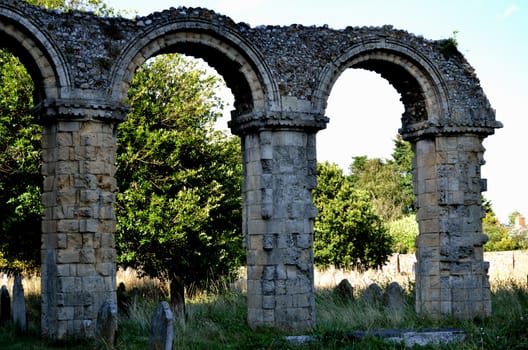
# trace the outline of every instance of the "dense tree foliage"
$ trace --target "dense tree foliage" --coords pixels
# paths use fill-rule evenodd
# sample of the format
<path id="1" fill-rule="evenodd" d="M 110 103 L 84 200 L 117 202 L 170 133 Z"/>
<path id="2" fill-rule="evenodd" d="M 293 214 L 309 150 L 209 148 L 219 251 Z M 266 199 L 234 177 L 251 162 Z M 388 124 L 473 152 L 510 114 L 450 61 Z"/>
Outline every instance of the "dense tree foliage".
<path id="1" fill-rule="evenodd" d="M 510 226 L 501 225 L 493 210 L 491 201 L 483 198 L 483 206 L 485 210 L 485 216 L 482 221 L 483 227 L 483 231 L 488 237 L 488 241 L 484 246 L 484 251 L 501 251 L 521 249 L 528 249 L 528 229 L 525 227 L 514 227 L 515 219 L 519 213 L 516 211 L 509 215 L 509 222 Z"/>
<path id="2" fill-rule="evenodd" d="M 320 266 L 334 266 L 340 268 L 363 268 L 378 267 L 383 265 L 391 251 L 391 240 L 384 227 L 381 220 L 371 205 L 369 192 L 355 188 L 350 178 L 343 175 L 342 171 L 336 164 L 320 163 L 317 168 L 318 178 L 318 186 L 313 193 L 314 202 L 320 212 L 315 220 L 314 229 L 315 236 L 314 243 L 314 256 L 316 264 Z"/>
<path id="3" fill-rule="evenodd" d="M 38 264 L 40 253 L 40 246 L 41 188 L 42 181 L 40 173 L 40 127 L 34 123 L 29 111 L 32 106 L 33 83 L 27 71 L 17 58 L 5 49 L 0 49 L 0 224 L 0 253 L 5 259 L 2 268 L 17 269 L 24 267 L 33 267 Z"/>
<path id="4" fill-rule="evenodd" d="M 118 14 L 114 9 L 107 4 L 105 0 L 23 0 L 34 5 L 40 6 L 44 7 L 48 9 L 54 9 L 63 11 L 67 11 L 76 10 L 93 12 L 94 14 L 102 16 L 110 16 Z"/>
<path id="5" fill-rule="evenodd" d="M 403 141 L 399 135 L 395 141 L 395 148 L 393 154 L 393 159 L 387 161 L 376 158 L 370 159 L 365 156 L 360 156 L 354 157 L 350 167 L 351 179 L 355 187 L 361 189 L 366 190 L 370 195 L 372 203 L 378 213 L 386 223 L 402 218 L 406 214 L 413 213 L 413 208 L 414 196 L 412 186 L 412 163 L 413 153 L 408 142 Z"/>
<path id="6" fill-rule="evenodd" d="M 414 212 L 414 199 L 412 171 L 414 154 L 412 150 L 410 142 L 404 141 L 399 133 L 394 141 L 394 149 L 392 155 L 392 159 L 389 160 L 389 164 L 392 164 L 394 169 L 399 174 L 398 180 L 401 191 L 401 198 L 399 201 L 403 215 L 406 215 Z"/>
<path id="7" fill-rule="evenodd" d="M 118 185 L 120 190 L 117 200 L 117 217 L 118 221 L 117 244 L 120 262 L 135 267 L 149 275 L 168 279 L 171 283 L 171 298 L 175 305 L 183 305 L 183 287 L 190 284 L 202 284 L 208 279 L 226 275 L 240 266 L 243 255 L 241 240 L 241 159 L 239 141 L 213 129 L 213 124 L 220 110 L 222 102 L 214 95 L 220 81 L 197 67 L 195 62 L 178 55 L 164 55 L 149 61 L 138 70 L 129 90 L 130 113 L 127 121 L 119 126 L 117 172 Z"/>
<path id="8" fill-rule="evenodd" d="M 41 228 L 41 194 L 42 178 L 40 174 L 41 157 L 40 152 L 41 127 L 35 123 L 30 111 L 33 106 L 34 83 L 19 59 L 0 44 L 0 238 L 0 268 L 17 270 L 38 267 L 40 262 Z M 113 10 L 102 0 L 25 0 L 29 3 L 50 8 L 68 10 L 74 9 L 91 11 L 103 15 L 114 14 Z"/>
<path id="9" fill-rule="evenodd" d="M 418 224 L 416 220 L 416 216 L 413 212 L 412 214 L 408 214 L 399 219 L 389 222 L 387 226 L 390 237 L 391 236 L 393 241 L 392 250 L 395 253 L 399 253 L 403 254 L 412 253 L 415 251 L 415 240 L 419 233 Z"/>

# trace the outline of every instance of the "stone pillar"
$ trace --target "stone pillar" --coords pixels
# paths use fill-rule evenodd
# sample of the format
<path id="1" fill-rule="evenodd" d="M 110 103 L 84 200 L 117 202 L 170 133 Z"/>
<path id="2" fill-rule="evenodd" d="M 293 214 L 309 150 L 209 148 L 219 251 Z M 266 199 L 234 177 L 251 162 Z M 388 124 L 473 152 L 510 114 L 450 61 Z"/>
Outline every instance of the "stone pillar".
<path id="1" fill-rule="evenodd" d="M 461 319 L 469 319 L 480 316 L 488 316 L 491 311 L 490 290 L 487 272 L 489 264 L 483 261 L 483 245 L 488 239 L 482 232 L 482 222 L 483 210 L 481 204 L 481 191 L 485 191 L 485 181 L 481 179 L 480 167 L 483 163 L 483 155 L 482 138 L 478 135 L 460 134 L 452 136 L 438 136 L 414 141 L 413 146 L 415 154 L 414 171 L 414 185 L 420 234 L 416 240 L 416 311 L 437 318 L 444 316 L 450 316 Z"/>
<path id="2" fill-rule="evenodd" d="M 94 337 L 98 311 L 106 299 L 116 303 L 116 291 L 114 234 L 116 225 L 113 206 L 115 200 L 116 182 L 114 177 L 116 150 L 115 122 L 100 120 L 88 117 L 80 118 L 72 115 L 70 119 L 46 116 L 43 121 L 42 150 L 43 162 L 42 173 L 44 177 L 43 191 L 42 252 L 42 335 L 51 339 Z M 51 113 L 61 114 L 53 107 Z M 50 114 L 49 109 L 42 114 Z"/>
<path id="3" fill-rule="evenodd" d="M 317 212 L 312 202 L 311 190 L 316 186 L 316 159 L 315 130 L 307 125 L 270 126 L 265 124 L 259 127 L 249 123 L 252 129 L 237 125 L 231 126 L 234 133 L 241 134 L 244 172 L 243 197 L 243 230 L 247 252 L 247 284 L 248 322 L 251 327 L 271 327 L 287 330 L 305 330 L 315 326 L 315 310 L 313 264 L 313 220 Z"/>

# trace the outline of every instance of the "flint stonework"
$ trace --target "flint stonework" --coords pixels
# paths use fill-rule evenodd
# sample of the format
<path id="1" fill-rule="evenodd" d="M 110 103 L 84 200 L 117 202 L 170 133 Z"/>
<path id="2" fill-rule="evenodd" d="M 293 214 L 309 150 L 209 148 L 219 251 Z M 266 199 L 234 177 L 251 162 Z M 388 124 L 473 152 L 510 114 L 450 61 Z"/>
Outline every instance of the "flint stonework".
<path id="1" fill-rule="evenodd" d="M 482 141 L 501 127 L 473 69 L 458 50 L 444 50 L 449 42 L 429 40 L 389 26 L 333 28 L 300 25 L 251 27 L 208 9 L 179 7 L 133 19 L 96 17 L 92 13 L 48 11 L 19 0 L 0 1 L 0 47 L 15 51 L 32 74 L 35 85 L 34 116 L 43 125 L 42 142 L 43 207 L 42 236 L 42 335 L 52 339 L 94 336 L 97 313 L 106 299 L 116 303 L 114 234 L 117 226 L 113 208 L 117 189 L 115 175 L 116 125 L 126 118 L 128 87 L 137 68 L 150 58 L 166 51 L 199 56 L 219 71 L 236 98 L 229 128 L 241 138 L 244 170 L 242 227 L 247 255 L 247 280 L 248 322 L 251 327 L 267 326 L 302 331 L 316 326 L 313 278 L 313 220 L 317 213 L 310 193 L 316 186 L 316 132 L 326 127 L 330 119 L 325 114 L 328 97 L 336 80 L 349 67 L 376 71 L 397 89 L 405 106 L 400 133 L 414 150 L 413 180 L 420 233 L 416 249 L 416 311 L 435 317 L 472 318 L 491 314 L 488 264 L 483 261 L 482 246 L 486 240 L 481 228 L 481 194 L 487 183 L 481 176 L 484 152 Z"/>

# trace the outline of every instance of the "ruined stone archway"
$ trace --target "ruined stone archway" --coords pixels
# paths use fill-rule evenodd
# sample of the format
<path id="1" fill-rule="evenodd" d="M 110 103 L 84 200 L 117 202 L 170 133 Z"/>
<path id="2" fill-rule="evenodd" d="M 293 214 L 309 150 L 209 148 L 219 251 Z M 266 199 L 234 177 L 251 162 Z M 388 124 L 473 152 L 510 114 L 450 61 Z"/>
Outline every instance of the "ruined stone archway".
<path id="1" fill-rule="evenodd" d="M 47 99 L 59 98 L 61 92 L 59 88 L 69 86 L 70 79 L 64 57 L 61 51 L 46 33 L 42 31 L 34 22 L 27 18 L 27 14 L 14 7 L 12 8 L 4 8 L 0 7 L 0 34 L 2 39 L 1 47 L 7 49 L 17 56 L 24 65 L 32 78 L 35 85 L 34 100 L 35 105 L 38 105 Z"/>
<path id="2" fill-rule="evenodd" d="M 367 44 L 354 47 L 331 64 L 323 74 L 320 100 L 325 102 L 331 87 L 339 75 L 347 68 L 361 68 L 377 72 L 396 88 L 405 107 L 400 131 L 405 139 L 411 142 L 415 156 L 413 164 L 413 181 L 420 234 L 416 242 L 417 253 L 416 280 L 416 310 L 437 317 L 448 315 L 463 318 L 488 315 L 491 311 L 490 293 L 487 273 L 488 265 L 482 261 L 483 248 L 486 238 L 482 233 L 481 218 L 481 192 L 486 190 L 485 182 L 479 177 L 483 156 L 482 139 L 493 130 L 484 125 L 478 130 L 468 130 L 467 125 L 456 117 L 457 111 L 479 116 L 480 120 L 493 120 L 494 111 L 489 107 L 489 103 L 480 90 L 474 76 L 465 71 L 456 72 L 466 80 L 466 87 L 453 90 L 448 87 L 454 83 L 445 78 L 454 73 L 451 66 L 442 66 L 433 53 L 428 55 L 422 44 L 419 51 L 404 41 L 394 42 L 382 37 Z M 461 56 L 456 54 L 449 58 L 441 51 L 435 54 L 442 54 L 445 59 L 461 60 Z M 459 96 L 449 95 L 456 91 Z"/>
<path id="3" fill-rule="evenodd" d="M 440 317 L 444 315 L 465 318 L 490 314 L 487 266 L 482 257 L 482 243 L 480 193 L 486 186 L 480 175 L 483 153 L 482 140 L 500 127 L 471 67 L 458 52 L 441 41 L 430 41 L 390 27 L 333 29 L 298 25 L 252 27 L 206 9 L 175 8 L 132 20 L 120 18 L 100 18 L 81 12 L 58 13 L 36 8 L 18 0 L 5 0 L 0 5 L 0 37 L 9 47 L 20 51 L 43 87 L 36 114 L 45 122 L 43 220 L 43 334 L 51 338 L 94 336 L 97 311 L 106 299 L 115 300 L 115 251 L 113 242 L 115 187 L 116 124 L 126 117 L 125 99 L 129 83 L 136 68 L 147 59 L 157 54 L 175 51 L 203 58 L 221 74 L 235 95 L 235 108 L 230 125 L 233 132 L 242 138 L 244 171 L 243 202 L 243 229 L 248 256 L 248 322 L 253 327 L 266 326 L 300 330 L 315 326 L 312 240 L 315 211 L 310 192 L 316 185 L 316 132 L 326 127 L 328 120 L 324 113 L 331 86 L 345 68 L 358 67 L 380 72 L 401 93 L 405 108 L 401 134 L 415 146 L 414 178 L 421 234 L 418 240 L 417 291 L 416 310 Z"/>
<path id="4" fill-rule="evenodd" d="M 149 58 L 165 53 L 176 52 L 203 59 L 223 77 L 235 97 L 235 108 L 236 115 L 250 114 L 259 111 L 278 109 L 278 92 L 264 58 L 247 43 L 245 39 L 235 32 L 230 31 L 213 24 L 190 20 L 192 21 L 174 21 L 142 32 L 136 37 L 131 38 L 124 47 L 123 51 L 118 57 L 111 76 L 112 84 L 111 88 L 112 96 L 118 100 L 125 101 L 128 91 L 128 86 L 137 68 Z"/>

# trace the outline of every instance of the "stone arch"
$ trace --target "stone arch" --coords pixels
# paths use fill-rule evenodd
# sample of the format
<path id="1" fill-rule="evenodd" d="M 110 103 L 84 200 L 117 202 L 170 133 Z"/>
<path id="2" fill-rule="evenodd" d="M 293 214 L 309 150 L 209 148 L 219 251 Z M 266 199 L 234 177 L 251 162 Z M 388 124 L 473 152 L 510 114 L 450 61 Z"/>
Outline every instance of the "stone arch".
<path id="1" fill-rule="evenodd" d="M 33 80 L 35 86 L 34 97 L 34 103 L 36 107 L 48 100 L 56 99 L 61 97 L 61 88 L 66 87 L 70 85 L 70 77 L 68 73 L 68 66 L 60 50 L 52 39 L 35 23 L 24 13 L 18 8 L 8 8 L 0 7 L 0 34 L 2 38 L 2 47 L 9 49 L 12 53 L 18 57 L 27 69 Z"/>
<path id="2" fill-rule="evenodd" d="M 330 90 L 340 74 L 347 68 L 361 68 L 379 73 L 393 85 L 400 95 L 405 110 L 402 116 L 402 127 L 399 131 L 406 140 L 410 141 L 414 152 L 413 167 L 413 183 L 420 235 L 416 238 L 416 310 L 437 319 L 446 315 L 467 319 L 490 314 L 491 307 L 489 283 L 487 273 L 489 264 L 483 261 L 483 245 L 488 239 L 482 232 L 481 192 L 486 190 L 486 182 L 481 177 L 480 167 L 483 163 L 483 152 L 482 141 L 491 131 L 486 126 L 500 127 L 500 123 L 494 123 L 494 114 L 485 108 L 489 106 L 477 84 L 475 98 L 455 84 L 441 67 L 442 63 L 432 61 L 436 54 L 424 46 L 407 46 L 403 40 L 399 42 L 383 38 L 353 47 L 323 70 L 314 101 L 314 109 L 324 111 Z M 475 113 L 474 104 L 485 107 Z M 478 125 L 487 119 L 483 126 Z"/>
<path id="3" fill-rule="evenodd" d="M 405 111 L 402 117 L 403 127 L 414 124 L 427 121 L 432 122 L 447 118 L 450 114 L 449 96 L 446 84 L 440 72 L 433 62 L 424 54 L 413 47 L 396 42 L 388 42 L 384 40 L 377 41 L 353 47 L 340 57 L 326 66 L 322 73 L 319 85 L 314 95 L 314 110 L 324 112 L 329 95 L 334 84 L 340 75 L 348 68 L 360 68 L 376 72 L 393 85 L 400 95 Z"/>
<path id="4" fill-rule="evenodd" d="M 137 68 L 148 59 L 159 54 L 177 52 L 204 59 L 207 63 L 217 70 L 233 93 L 235 97 L 235 115 L 243 115 L 258 111 L 264 111 L 275 109 L 280 100 L 277 87 L 273 80 L 272 75 L 261 54 L 245 39 L 236 33 L 225 28 L 219 28 L 203 21 L 180 21 L 154 27 L 146 33 L 142 33 L 130 41 L 119 58 L 112 72 L 111 94 L 116 100 L 125 101 L 129 85 Z"/>
<path id="5" fill-rule="evenodd" d="M 20 0 L 0 0 L 0 45 L 12 50 L 27 67 L 35 82 L 37 111 L 45 121 L 43 137 L 43 197 L 42 334 L 53 339 L 95 335 L 97 312 L 105 300 L 115 301 L 115 217 L 113 211 L 116 188 L 115 174 L 116 124 L 125 118 L 128 86 L 138 66 L 157 54 L 177 52 L 203 58 L 222 75 L 237 99 L 230 129 L 241 137 L 244 169 L 242 228 L 247 251 L 248 324 L 254 327 L 267 326 L 301 330 L 315 326 L 312 241 L 315 210 L 310 192 L 316 185 L 316 134 L 329 121 L 324 115 L 327 98 L 336 79 L 346 68 L 362 68 L 381 73 L 400 93 L 405 106 L 400 133 L 415 147 L 414 180 L 421 237 L 417 240 L 416 309 L 436 317 L 444 315 L 465 318 L 489 315 L 491 308 L 489 284 L 482 246 L 486 239 L 481 226 L 481 192 L 487 184 L 479 175 L 483 159 L 482 140 L 500 127 L 472 69 L 457 50 L 443 51 L 444 42 L 426 40 L 388 26 L 380 28 L 348 28 L 341 30 L 293 25 L 289 27 L 267 26 L 251 27 L 205 9 L 175 8 L 134 20 L 103 18 L 80 12 L 63 13 L 41 10 Z"/>

